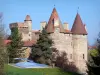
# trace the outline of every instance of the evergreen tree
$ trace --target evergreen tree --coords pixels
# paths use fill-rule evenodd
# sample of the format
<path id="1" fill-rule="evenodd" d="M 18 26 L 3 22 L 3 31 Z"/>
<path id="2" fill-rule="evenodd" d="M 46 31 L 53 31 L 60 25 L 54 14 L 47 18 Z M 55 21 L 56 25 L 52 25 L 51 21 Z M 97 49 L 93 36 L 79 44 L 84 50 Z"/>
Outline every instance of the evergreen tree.
<path id="1" fill-rule="evenodd" d="M 22 49 L 23 43 L 21 40 L 22 39 L 20 33 L 19 35 L 18 29 L 19 28 L 15 27 L 11 29 L 11 43 L 9 44 L 7 50 L 8 48 L 9 58 L 9 62 L 12 62 L 14 58 L 18 58 L 22 56 L 22 54 L 24 51 L 24 49 Z"/>
<path id="2" fill-rule="evenodd" d="M 97 45 L 97 49 L 96 49 L 98 53 L 96 54 L 98 55 L 94 56 L 90 54 L 89 58 L 89 62 L 87 63 L 88 69 L 87 73 L 89 74 L 87 75 L 100 75 L 100 33 L 99 36 L 97 40 L 98 44 Z"/>
<path id="3" fill-rule="evenodd" d="M 49 35 L 44 28 L 41 33 L 39 35 L 39 39 L 37 41 L 36 46 L 35 44 L 32 48 L 32 56 L 34 61 L 41 63 L 50 64 L 52 55 L 52 48 L 51 48 L 53 43 L 52 39 L 50 39 Z"/>

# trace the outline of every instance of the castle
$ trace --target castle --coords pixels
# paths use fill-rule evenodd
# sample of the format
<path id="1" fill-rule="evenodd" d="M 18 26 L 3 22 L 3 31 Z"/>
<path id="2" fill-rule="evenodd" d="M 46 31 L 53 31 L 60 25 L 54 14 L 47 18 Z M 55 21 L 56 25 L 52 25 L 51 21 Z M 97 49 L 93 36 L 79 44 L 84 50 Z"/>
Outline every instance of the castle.
<path id="1" fill-rule="evenodd" d="M 68 23 L 64 23 L 62 26 L 62 24 L 59 17 L 57 12 L 56 9 L 57 8 L 54 8 L 51 15 L 49 20 L 48 23 L 45 21 L 40 23 L 41 25 L 41 29 L 36 31 L 34 30 L 32 30 L 32 21 L 29 15 L 27 15 L 24 21 L 24 23 L 12 23 L 10 24 L 10 28 L 14 27 L 18 27 L 19 31 L 22 35 L 22 40 L 25 41 L 30 41 L 35 40 L 35 41 L 39 38 L 39 34 L 42 30 L 44 27 L 48 33 L 49 33 L 51 38 L 53 39 L 54 43 L 53 47 L 57 48 L 60 51 L 65 51 L 67 54 L 67 58 L 68 58 L 70 62 L 74 62 L 74 63 L 76 66 L 80 71 L 81 72 L 85 72 L 86 70 L 87 53 L 87 33 L 85 25 L 83 24 L 79 14 L 78 12 L 76 16 L 71 30 L 68 29 Z"/>

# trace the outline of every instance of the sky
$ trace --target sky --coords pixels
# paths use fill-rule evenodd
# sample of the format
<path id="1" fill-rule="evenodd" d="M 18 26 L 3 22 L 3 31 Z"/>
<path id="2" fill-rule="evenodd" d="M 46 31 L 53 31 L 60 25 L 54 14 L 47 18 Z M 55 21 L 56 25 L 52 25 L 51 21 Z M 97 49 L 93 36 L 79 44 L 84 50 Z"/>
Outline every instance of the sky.
<path id="1" fill-rule="evenodd" d="M 8 35 L 9 34 L 10 34 L 9 24 L 15 22 L 24 22 L 24 20 L 26 16 L 26 15 L 30 15 L 30 16 L 32 20 L 32 29 L 35 30 L 39 30 L 40 28 L 40 22 L 45 21 L 49 22 L 48 21 L 49 19 L 51 14 L 54 7 L 54 4 L 57 11 L 61 21 L 63 22 L 61 23 L 67 22 L 69 25 L 69 29 L 71 29 L 76 15 L 78 11 L 78 13 L 79 13 L 84 24 L 86 24 L 86 26 L 88 34 L 88 43 L 91 45 L 93 45 L 95 42 L 98 36 L 98 34 L 100 31 L 100 0 L 0 0 L 0 12 L 4 13 L 3 14 L 3 21 L 5 25 L 5 29 Z M 78 8 L 79 6 L 79 10 Z"/>

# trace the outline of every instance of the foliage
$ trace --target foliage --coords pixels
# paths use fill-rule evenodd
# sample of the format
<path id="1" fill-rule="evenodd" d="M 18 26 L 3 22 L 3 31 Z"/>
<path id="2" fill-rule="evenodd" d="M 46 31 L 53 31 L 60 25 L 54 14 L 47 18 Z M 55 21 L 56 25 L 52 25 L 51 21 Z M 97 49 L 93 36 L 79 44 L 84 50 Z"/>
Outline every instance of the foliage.
<path id="1" fill-rule="evenodd" d="M 56 64 L 54 65 L 66 71 L 77 72 L 78 72 L 78 70 L 74 64 L 72 63 L 74 62 L 69 62 L 67 57 L 67 53 L 65 52 L 60 52 L 55 48 L 53 48 L 53 51 L 52 62 Z"/>
<path id="2" fill-rule="evenodd" d="M 37 41 L 36 46 L 35 44 L 32 48 L 32 54 L 31 55 L 34 61 L 41 63 L 49 64 L 50 66 L 50 62 L 52 54 L 52 48 L 51 47 L 53 42 L 52 39 L 49 38 L 49 34 L 47 33 L 45 29 L 43 29 L 41 33 L 39 35 L 39 39 Z"/>
<path id="3" fill-rule="evenodd" d="M 98 55 L 98 51 L 95 49 L 91 50 L 90 49 L 90 54 L 95 57 L 96 56 Z"/>
<path id="4" fill-rule="evenodd" d="M 89 58 L 89 62 L 87 63 L 88 69 L 87 73 L 89 74 L 87 75 L 100 75 L 100 33 L 99 36 L 97 40 L 97 44 L 98 42 L 97 46 L 97 50 L 98 54 L 95 56 L 94 56 L 90 54 Z"/>
<path id="5" fill-rule="evenodd" d="M 21 40 L 22 39 L 20 33 L 19 35 L 18 29 L 19 28 L 15 27 L 11 29 L 11 43 L 9 44 L 7 49 L 9 54 L 9 62 L 13 62 L 14 57 L 15 58 L 18 58 L 22 56 L 22 54 L 24 51 L 24 49 L 22 49 L 23 43 Z"/>
<path id="6" fill-rule="evenodd" d="M 57 66 L 64 69 L 66 64 L 68 63 L 67 54 L 64 52 L 62 52 L 60 56 L 60 53 L 57 57 L 57 59 L 55 63 L 56 65 Z"/>
<path id="7" fill-rule="evenodd" d="M 4 25 L 2 21 L 3 19 L 2 18 L 3 16 L 0 12 L 0 75 L 3 75 L 4 71 L 4 64 L 6 63 L 7 59 L 7 53 L 4 43 Z"/>
<path id="8" fill-rule="evenodd" d="M 25 69 L 17 68 L 9 65 L 5 65 L 5 69 L 6 73 L 9 73 L 6 75 L 79 75 L 79 74 L 71 72 L 66 72 L 59 68 L 37 68 Z"/>

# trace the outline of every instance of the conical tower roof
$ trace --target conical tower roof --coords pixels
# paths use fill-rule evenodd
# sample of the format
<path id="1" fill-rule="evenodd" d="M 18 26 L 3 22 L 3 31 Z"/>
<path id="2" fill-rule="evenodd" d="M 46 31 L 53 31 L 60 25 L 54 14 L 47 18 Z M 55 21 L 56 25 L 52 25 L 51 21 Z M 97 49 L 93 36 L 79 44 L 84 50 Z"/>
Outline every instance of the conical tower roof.
<path id="1" fill-rule="evenodd" d="M 54 22 L 57 21 L 59 25 L 57 26 L 60 28 L 60 32 L 65 32 L 60 20 L 60 19 L 56 10 L 56 8 L 54 8 L 51 15 L 47 25 L 46 28 L 47 32 L 50 33 L 54 32 L 55 26 L 54 27 Z"/>
<path id="2" fill-rule="evenodd" d="M 31 21 L 30 15 L 27 15 L 25 19 L 25 21 Z"/>
<path id="3" fill-rule="evenodd" d="M 87 35 L 87 33 L 85 27 L 82 22 L 80 15 L 77 13 L 76 17 L 73 24 L 71 31 L 73 34 L 81 34 L 79 35 L 83 34 Z"/>

